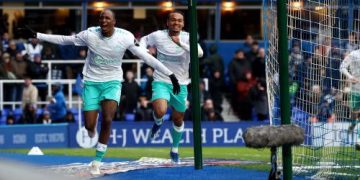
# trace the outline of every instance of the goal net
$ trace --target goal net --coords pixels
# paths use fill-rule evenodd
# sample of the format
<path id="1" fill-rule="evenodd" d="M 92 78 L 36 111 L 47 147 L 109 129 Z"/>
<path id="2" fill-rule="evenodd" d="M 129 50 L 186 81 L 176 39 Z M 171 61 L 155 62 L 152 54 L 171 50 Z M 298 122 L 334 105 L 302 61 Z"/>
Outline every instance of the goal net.
<path id="1" fill-rule="evenodd" d="M 287 20 L 287 27 L 289 47 L 289 84 L 291 104 L 291 122 L 305 128 L 305 142 L 300 146 L 292 148 L 293 173 L 314 178 L 335 179 L 355 179 L 360 177 L 360 152 L 355 149 L 360 142 L 359 127 L 357 121 L 360 117 L 360 98 L 357 97 L 353 87 L 357 83 L 352 83 L 340 71 L 341 64 L 346 56 L 354 50 L 359 49 L 360 25 L 360 1 L 354 0 L 287 0 L 288 13 Z M 264 33 L 267 51 L 267 80 L 271 123 L 275 125 L 280 124 L 280 96 L 278 50 L 278 40 L 276 0 L 264 0 L 263 18 L 266 23 Z M 360 58 L 357 64 L 352 62 L 353 69 L 360 68 Z M 278 163 L 281 163 L 280 152 Z M 350 67 L 348 71 L 353 74 Z"/>

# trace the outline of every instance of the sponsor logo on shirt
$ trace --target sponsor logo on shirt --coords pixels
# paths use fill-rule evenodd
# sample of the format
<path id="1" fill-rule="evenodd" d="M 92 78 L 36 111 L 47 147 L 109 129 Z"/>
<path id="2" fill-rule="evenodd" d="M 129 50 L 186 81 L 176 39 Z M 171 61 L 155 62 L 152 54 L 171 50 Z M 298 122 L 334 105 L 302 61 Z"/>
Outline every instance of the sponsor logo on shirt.
<path id="1" fill-rule="evenodd" d="M 170 62 L 178 64 L 182 64 L 181 57 L 179 56 L 174 56 L 166 55 L 158 51 L 157 52 L 157 58 L 162 62 Z"/>
<path id="2" fill-rule="evenodd" d="M 120 64 L 120 61 L 117 59 L 107 59 L 100 57 L 102 56 L 96 55 L 95 56 L 93 59 L 93 61 L 95 64 L 102 65 L 109 65 Z"/>

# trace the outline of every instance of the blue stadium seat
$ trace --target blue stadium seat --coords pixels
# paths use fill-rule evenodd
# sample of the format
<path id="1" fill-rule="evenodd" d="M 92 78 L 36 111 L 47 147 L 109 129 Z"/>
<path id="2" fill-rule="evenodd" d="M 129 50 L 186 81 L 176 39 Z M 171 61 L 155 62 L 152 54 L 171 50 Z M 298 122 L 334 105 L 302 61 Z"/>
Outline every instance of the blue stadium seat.
<path id="1" fill-rule="evenodd" d="M 13 112 L 13 113 L 15 120 L 15 121 L 19 120 L 22 115 L 23 111 L 22 108 L 15 108 Z"/>
<path id="2" fill-rule="evenodd" d="M 7 115 L 12 112 L 12 110 L 7 108 L 5 108 L 2 110 L 2 114 L 6 114 Z"/>
<path id="3" fill-rule="evenodd" d="M 135 114 L 131 113 L 127 113 L 126 115 L 125 113 L 125 121 L 135 121 Z"/>
<path id="4" fill-rule="evenodd" d="M 79 120 L 84 120 L 84 114 L 85 113 L 81 112 L 81 119 L 80 118 L 80 113 L 74 114 L 75 122 L 78 122 Z"/>
<path id="5" fill-rule="evenodd" d="M 5 125 L 6 123 L 7 116 L 11 114 L 12 112 L 12 110 L 7 108 L 4 108 L 1 112 L 0 121 L 0 125 Z"/>
<path id="6" fill-rule="evenodd" d="M 298 122 L 305 122 L 303 123 L 307 122 L 310 117 L 310 115 L 304 111 L 303 111 L 300 109 L 296 107 L 292 107 L 292 117 L 290 117 Z"/>
<path id="7" fill-rule="evenodd" d="M 37 109 L 36 110 L 36 117 L 38 118 L 43 114 L 44 110 L 45 109 L 39 108 Z"/>
<path id="8" fill-rule="evenodd" d="M 75 122 L 78 122 L 79 120 L 79 115 L 77 114 L 78 115 L 74 115 Z"/>
<path id="9" fill-rule="evenodd" d="M 69 108 L 69 110 L 73 115 L 74 113 L 74 116 L 79 114 L 79 109 L 77 108 Z"/>
<path id="10" fill-rule="evenodd" d="M 2 116 L 0 118 L 0 125 L 5 125 L 6 123 L 7 116 L 6 116 L 2 114 Z"/>

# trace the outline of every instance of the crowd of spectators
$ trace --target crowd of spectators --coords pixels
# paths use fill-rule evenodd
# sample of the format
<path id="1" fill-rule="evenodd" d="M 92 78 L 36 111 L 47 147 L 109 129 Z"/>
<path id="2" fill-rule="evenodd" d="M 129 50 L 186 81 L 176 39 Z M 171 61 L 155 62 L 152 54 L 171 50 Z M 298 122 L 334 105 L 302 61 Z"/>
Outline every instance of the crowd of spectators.
<path id="1" fill-rule="evenodd" d="M 10 105 L 4 105 L 3 115 L 7 115 L 6 124 L 29 123 L 52 123 L 71 122 L 75 121 L 74 111 L 70 110 L 66 104 L 66 97 L 70 94 L 64 84 L 53 83 L 51 95 L 48 91 L 48 83 L 32 83 L 33 79 L 75 79 L 81 72 L 83 64 L 53 64 L 50 69 L 42 60 L 78 60 L 86 58 L 87 48 L 71 46 L 60 46 L 38 41 L 37 39 L 11 39 L 8 33 L 4 32 L 1 39 L 0 56 L 0 79 L 17 80 L 23 80 L 23 83 L 4 83 L 4 102 L 22 102 L 20 106 L 14 107 Z M 244 48 L 236 51 L 233 58 L 227 68 L 222 57 L 217 51 L 217 46 L 214 44 L 209 46 L 207 55 L 200 59 L 201 65 L 201 76 L 202 80 L 199 85 L 200 89 L 201 115 L 203 121 L 223 121 L 222 114 L 224 110 L 222 106 L 225 97 L 231 101 L 231 107 L 241 120 L 252 120 L 254 112 L 259 120 L 267 119 L 268 114 L 266 93 L 264 49 L 260 48 L 257 42 L 248 35 Z M 139 121 L 152 120 L 151 93 L 151 84 L 153 80 L 153 69 L 146 65 L 142 66 L 141 73 L 146 81 L 140 83 L 135 81 L 135 76 L 137 69 L 133 64 L 124 64 L 124 81 L 122 85 L 122 94 L 118 111 L 114 120 L 134 120 Z M 185 114 L 185 120 L 191 120 L 191 93 L 187 101 L 188 108 Z M 137 58 L 127 52 L 125 58 Z M 21 113 L 14 112 L 21 108 Z M 37 102 L 48 102 L 42 105 Z M 51 77 L 47 77 L 50 71 Z"/>
<path id="2" fill-rule="evenodd" d="M 70 118 L 72 113 L 66 106 L 66 99 L 63 90 L 64 85 L 60 84 L 55 84 L 51 87 L 52 93 L 48 93 L 48 85 L 45 83 L 32 83 L 32 79 L 47 79 L 49 70 L 52 70 L 50 79 L 73 79 L 81 72 L 82 64 L 68 65 L 54 64 L 50 69 L 42 60 L 53 60 L 84 59 L 86 56 L 86 49 L 73 46 L 57 46 L 45 42 L 41 42 L 37 39 L 33 38 L 26 40 L 21 38 L 12 40 L 7 32 L 2 33 L 0 47 L 0 79 L 7 80 L 23 80 L 23 83 L 4 83 L 3 90 L 3 102 L 21 102 L 21 106 L 16 106 L 8 105 L 4 105 L 4 109 L 1 113 L 3 118 L 6 114 L 6 124 L 12 124 L 39 123 L 74 122 L 74 117 Z M 48 103 L 42 104 L 37 103 L 42 101 Z M 51 34 L 51 31 L 46 32 Z"/>
<path id="3" fill-rule="evenodd" d="M 0 79 L 11 80 L 23 80 L 23 83 L 4 83 L 3 90 L 3 101 L 8 102 L 22 102 L 15 109 L 10 105 L 5 105 L 1 115 L 6 114 L 6 123 L 10 124 L 75 122 L 76 118 L 73 111 L 66 104 L 66 97 L 70 94 L 64 84 L 55 84 L 51 87 L 52 93 L 48 93 L 48 83 L 32 83 L 33 79 L 75 79 L 81 72 L 83 64 L 55 64 L 50 68 L 41 60 L 82 60 L 86 57 L 87 49 L 83 47 L 67 46 L 60 46 L 44 42 L 40 42 L 36 39 L 12 39 L 6 31 L 0 31 L 1 35 L 0 52 Z M 263 121 L 269 118 L 265 61 L 265 51 L 252 36 L 248 35 L 245 40 L 243 46 L 235 51 L 229 63 L 221 55 L 216 44 L 205 45 L 201 43 L 205 55 L 200 60 L 200 75 L 202 79 L 199 85 L 200 93 L 201 116 L 203 121 L 224 121 L 222 114 L 228 113 L 228 109 L 223 109 L 224 99 L 230 102 L 231 108 L 241 121 L 258 119 Z M 323 121 L 332 122 L 339 117 L 349 117 L 350 109 L 347 101 L 350 89 L 348 82 L 341 81 L 341 75 L 339 69 L 341 62 L 348 53 L 359 48 L 358 43 L 359 35 L 351 32 L 345 42 L 338 42 L 326 36 L 314 38 L 315 45 L 307 45 L 303 42 L 294 39 L 290 42 L 289 57 L 289 80 L 291 105 L 301 111 L 311 115 L 310 120 L 314 122 Z M 154 70 L 145 64 L 141 68 L 142 79 L 147 81 L 140 83 L 136 81 L 137 68 L 135 64 L 123 64 L 124 74 L 124 81 L 122 85 L 122 94 L 119 107 L 114 120 L 152 121 L 152 110 L 151 103 L 153 74 Z M 185 120 L 191 120 L 191 92 L 186 102 L 188 107 L 185 113 Z M 137 58 L 127 51 L 124 58 L 128 59 Z M 270 83 L 279 83 L 276 74 L 272 74 L 274 79 Z M 279 97 L 274 97 L 274 106 L 278 107 Z M 279 112 L 273 112 L 274 116 L 278 116 Z M 36 104 L 40 102 L 48 102 L 44 104 Z M 150 52 L 156 51 L 150 48 Z M 50 71 L 51 77 L 47 77 Z M 51 34 L 49 29 L 46 33 Z"/>
<path id="4" fill-rule="evenodd" d="M 356 33 L 349 33 L 348 39 L 342 42 L 336 39 L 332 39 L 326 36 L 316 39 L 317 44 L 312 47 L 313 51 L 307 51 L 303 49 L 309 49 L 312 44 L 301 44 L 301 42 L 297 40 L 292 41 L 289 56 L 289 70 L 291 107 L 293 107 L 293 115 L 303 114 L 302 117 L 308 117 L 311 122 L 334 122 L 336 119 L 340 121 L 348 121 L 350 112 L 349 102 L 350 92 L 350 82 L 342 80 L 341 74 L 339 69 L 342 61 L 350 52 L 359 48 L 357 40 L 360 39 Z M 275 103 L 278 104 L 278 98 L 276 98 Z M 278 112 L 273 115 L 279 116 Z"/>
<path id="5" fill-rule="evenodd" d="M 256 114 L 255 118 L 259 120 L 264 120 L 268 118 L 269 111 L 268 108 L 267 103 L 265 71 L 265 52 L 264 48 L 260 48 L 258 42 L 253 39 L 249 34 L 245 40 L 245 44 L 243 49 L 239 49 L 234 53 L 234 57 L 229 64 L 228 68 L 229 82 L 230 91 L 229 96 L 231 100 L 231 104 L 233 109 L 238 116 L 242 120 L 250 120 L 254 119 L 252 114 Z"/>

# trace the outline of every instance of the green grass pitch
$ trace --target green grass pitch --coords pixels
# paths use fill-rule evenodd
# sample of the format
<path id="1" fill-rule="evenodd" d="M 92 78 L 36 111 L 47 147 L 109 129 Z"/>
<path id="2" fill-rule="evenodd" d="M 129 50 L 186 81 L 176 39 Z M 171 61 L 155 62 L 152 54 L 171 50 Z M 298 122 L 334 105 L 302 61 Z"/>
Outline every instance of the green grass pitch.
<path id="1" fill-rule="evenodd" d="M 239 167 L 244 168 L 266 171 L 270 170 L 270 166 L 269 161 L 270 157 L 270 153 L 269 149 L 253 149 L 242 147 L 202 147 L 203 154 L 203 158 L 230 159 L 236 160 L 253 161 L 258 161 L 262 162 L 258 164 L 246 165 L 239 165 Z M 118 158 L 123 158 L 132 160 L 136 160 L 142 157 L 148 157 L 169 158 L 169 148 L 151 148 L 145 147 L 143 148 L 109 148 L 106 153 L 105 157 Z M 72 148 L 70 149 L 42 149 L 43 153 L 47 155 L 55 155 L 78 156 L 89 156 L 91 157 L 95 155 L 95 149 L 90 149 Z M 182 158 L 187 157 L 194 157 L 194 152 L 193 148 L 189 147 L 183 147 L 179 149 L 181 159 Z M 0 152 L 28 153 L 29 149 L 9 149 L 7 150 L 0 150 Z"/>

